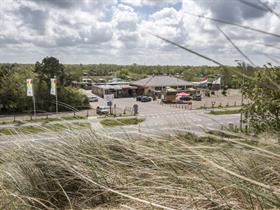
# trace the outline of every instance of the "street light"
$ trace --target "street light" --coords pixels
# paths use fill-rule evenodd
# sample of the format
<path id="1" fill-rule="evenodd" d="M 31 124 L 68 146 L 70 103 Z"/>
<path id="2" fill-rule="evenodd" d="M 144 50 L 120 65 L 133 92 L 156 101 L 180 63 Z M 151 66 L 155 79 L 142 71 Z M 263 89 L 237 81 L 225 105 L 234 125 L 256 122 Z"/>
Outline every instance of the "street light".
<path id="1" fill-rule="evenodd" d="M 234 61 L 238 63 L 237 64 L 241 67 L 243 71 L 242 70 L 243 75 L 242 73 L 243 77 L 243 82 L 242 86 L 244 86 L 245 82 L 245 72 L 247 72 L 247 64 L 242 60 L 236 60 Z M 240 131 L 242 131 L 243 127 L 243 114 L 241 111 L 240 118 Z M 242 90 L 241 92 L 241 106 L 243 106 L 244 102 L 244 96 Z"/>

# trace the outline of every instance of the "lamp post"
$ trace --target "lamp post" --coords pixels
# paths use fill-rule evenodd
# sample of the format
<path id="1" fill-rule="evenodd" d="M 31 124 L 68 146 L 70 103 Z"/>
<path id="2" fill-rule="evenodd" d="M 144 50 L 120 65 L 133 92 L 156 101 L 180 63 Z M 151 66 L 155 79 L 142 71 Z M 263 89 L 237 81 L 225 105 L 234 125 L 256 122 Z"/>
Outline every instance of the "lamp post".
<path id="1" fill-rule="evenodd" d="M 243 71 L 242 72 L 242 86 L 244 86 L 245 82 L 245 72 L 247 72 L 247 64 L 242 60 L 235 60 L 236 63 L 237 61 L 238 66 L 240 66 Z M 243 127 L 243 114 L 241 111 L 240 118 L 240 131 L 242 131 Z M 241 106 L 243 106 L 244 102 L 244 96 L 243 92 L 241 92 L 242 96 L 241 94 Z"/>

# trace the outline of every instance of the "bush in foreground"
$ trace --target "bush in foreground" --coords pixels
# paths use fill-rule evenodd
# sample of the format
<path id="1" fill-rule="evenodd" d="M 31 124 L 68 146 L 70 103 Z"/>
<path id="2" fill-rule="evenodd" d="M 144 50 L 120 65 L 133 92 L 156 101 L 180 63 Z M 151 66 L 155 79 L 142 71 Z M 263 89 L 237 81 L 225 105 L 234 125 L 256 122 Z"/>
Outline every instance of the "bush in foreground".
<path id="1" fill-rule="evenodd" d="M 1 177 L 0 209 L 77 209 L 94 208 L 99 206 L 116 207 L 122 209 L 129 207 L 140 209 L 274 209 L 280 208 L 280 148 L 278 144 L 259 143 L 259 146 L 253 146 L 240 140 L 210 137 L 217 140 L 209 142 L 209 138 L 201 138 L 194 135 L 187 134 L 164 136 L 150 136 L 133 138 L 129 137 L 125 138 L 109 137 L 89 133 L 72 137 L 56 142 L 42 142 L 24 143 L 2 147 L 0 159 L 1 167 L 0 173 Z"/>

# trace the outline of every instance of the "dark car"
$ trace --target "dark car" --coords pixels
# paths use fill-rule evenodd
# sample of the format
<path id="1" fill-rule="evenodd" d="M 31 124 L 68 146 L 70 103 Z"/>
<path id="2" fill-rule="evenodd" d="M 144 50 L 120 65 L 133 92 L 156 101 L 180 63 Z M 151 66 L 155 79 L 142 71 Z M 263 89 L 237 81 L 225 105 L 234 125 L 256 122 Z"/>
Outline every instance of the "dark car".
<path id="1" fill-rule="evenodd" d="M 136 101 L 141 101 L 141 100 L 143 96 L 137 96 L 136 99 Z"/>
<path id="2" fill-rule="evenodd" d="M 192 99 L 192 97 L 190 96 L 184 96 L 180 97 L 180 100 L 183 101 L 191 101 Z"/>
<path id="3" fill-rule="evenodd" d="M 202 100 L 202 96 L 200 95 L 194 95 L 193 98 L 193 100 L 197 101 L 201 101 Z"/>
<path id="4" fill-rule="evenodd" d="M 99 107 L 99 105 L 96 109 L 96 113 L 99 115 L 108 115 L 110 111 L 110 108 L 106 106 Z"/>
<path id="5" fill-rule="evenodd" d="M 148 102 L 152 101 L 152 98 L 150 97 L 144 96 L 141 98 L 141 102 Z"/>

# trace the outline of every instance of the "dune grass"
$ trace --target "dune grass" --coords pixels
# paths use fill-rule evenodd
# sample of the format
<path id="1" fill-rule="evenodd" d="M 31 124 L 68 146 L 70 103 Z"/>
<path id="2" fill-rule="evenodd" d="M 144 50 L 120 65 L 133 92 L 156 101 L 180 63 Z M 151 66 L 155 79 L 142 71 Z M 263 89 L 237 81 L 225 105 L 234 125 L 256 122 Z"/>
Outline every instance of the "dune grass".
<path id="1" fill-rule="evenodd" d="M 22 125 L 29 123 L 44 123 L 57 122 L 64 121 L 75 120 L 79 120 L 86 119 L 86 117 L 78 116 L 70 116 L 66 117 L 55 117 L 41 118 L 37 118 L 30 120 L 32 119 L 27 120 L 23 120 L 9 121 L 4 121 L 0 122 L 0 124 L 5 125 L 9 124 Z"/>
<path id="2" fill-rule="evenodd" d="M 143 118 L 138 118 L 135 117 L 131 118 L 114 118 L 104 119 L 99 122 L 105 127 L 112 127 L 123 126 L 132 125 L 136 125 L 145 121 L 144 120 Z"/>
<path id="3" fill-rule="evenodd" d="M 0 128 L 0 136 L 3 135 L 9 135 L 28 134 L 35 134 L 47 132 L 58 132 L 69 129 L 69 123 L 56 123 L 54 124 L 40 125 L 16 127 L 6 128 Z M 86 128 L 90 128 L 90 125 L 87 123 L 82 123 L 72 122 L 71 125 L 74 126 L 72 125 L 76 126 L 81 129 Z"/>
<path id="4" fill-rule="evenodd" d="M 264 143 L 249 147 L 245 146 L 237 139 L 226 139 L 219 136 L 211 136 L 199 137 L 193 134 L 183 133 L 173 135 L 136 137 L 138 138 L 103 136 L 90 132 L 66 137 L 57 142 L 37 142 L 0 145 L 0 209 L 93 209 L 104 206 L 108 209 L 186 209 L 248 209 L 280 209 L 280 145 L 272 145 Z"/>

